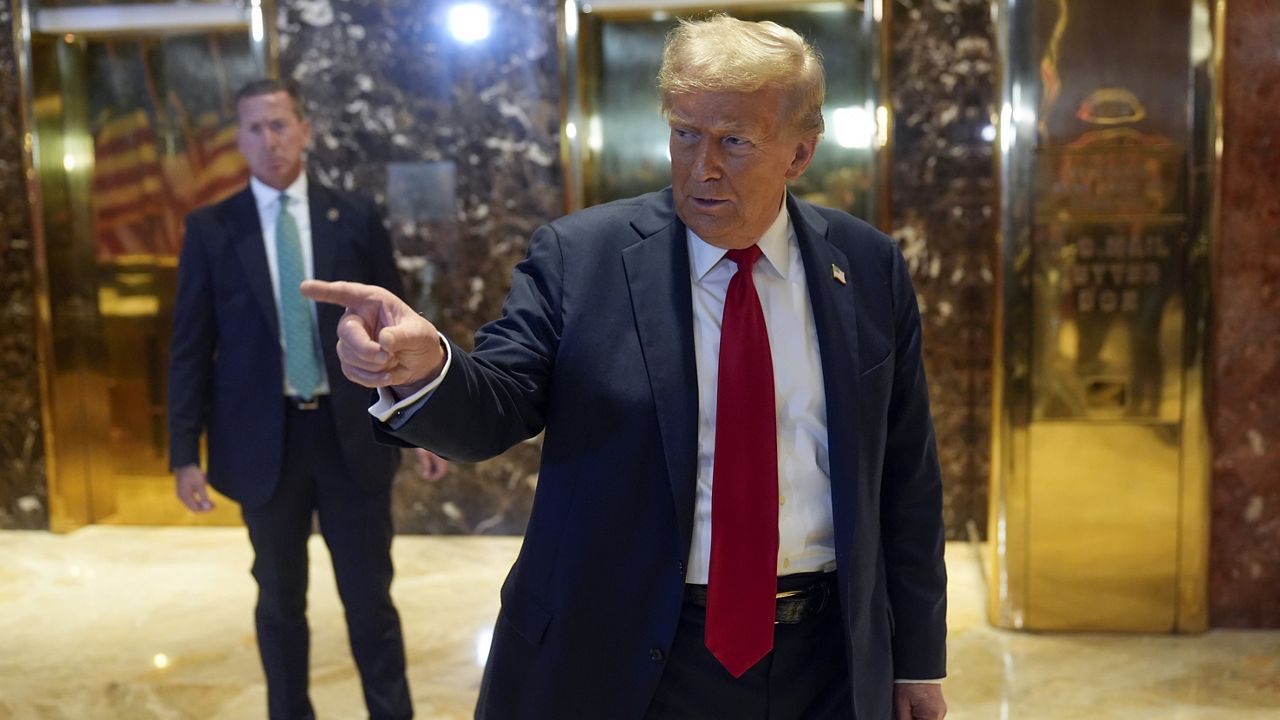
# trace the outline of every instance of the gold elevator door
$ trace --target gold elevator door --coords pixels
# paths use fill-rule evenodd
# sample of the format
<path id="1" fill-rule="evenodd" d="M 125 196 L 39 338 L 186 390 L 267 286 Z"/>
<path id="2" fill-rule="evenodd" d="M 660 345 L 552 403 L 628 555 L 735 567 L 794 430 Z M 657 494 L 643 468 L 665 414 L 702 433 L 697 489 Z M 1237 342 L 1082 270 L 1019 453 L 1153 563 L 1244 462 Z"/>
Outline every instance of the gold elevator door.
<path id="1" fill-rule="evenodd" d="M 193 209 L 226 196 L 247 182 L 247 171 L 235 147 L 232 97 L 236 86 L 263 73 L 262 55 L 245 28 L 137 34 L 33 34 L 31 44 L 33 147 L 39 193 L 49 311 L 51 456 L 49 482 L 52 530 L 65 531 L 89 523 L 161 525 L 238 525 L 238 505 L 217 495 L 213 512 L 195 516 L 177 501 L 168 465 L 167 416 L 168 356 L 183 216 Z"/>

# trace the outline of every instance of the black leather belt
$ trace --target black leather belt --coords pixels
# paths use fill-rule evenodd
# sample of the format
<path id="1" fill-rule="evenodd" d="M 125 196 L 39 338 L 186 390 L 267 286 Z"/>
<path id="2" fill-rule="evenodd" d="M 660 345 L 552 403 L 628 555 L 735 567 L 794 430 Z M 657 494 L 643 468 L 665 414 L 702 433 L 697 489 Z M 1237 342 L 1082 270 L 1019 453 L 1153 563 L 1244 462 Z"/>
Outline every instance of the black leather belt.
<path id="1" fill-rule="evenodd" d="M 797 624 L 819 614 L 835 596 L 836 573 L 832 572 L 817 575 L 815 581 L 800 588 L 780 591 L 776 595 L 775 624 Z M 707 586 L 690 584 L 686 585 L 685 602 L 705 608 L 707 602 Z M 788 584 L 780 578 L 780 585 Z"/>
<path id="2" fill-rule="evenodd" d="M 287 406 L 292 409 L 303 411 L 309 411 L 318 409 L 324 396 L 319 396 L 309 399 L 305 399 L 294 396 L 285 396 Z"/>

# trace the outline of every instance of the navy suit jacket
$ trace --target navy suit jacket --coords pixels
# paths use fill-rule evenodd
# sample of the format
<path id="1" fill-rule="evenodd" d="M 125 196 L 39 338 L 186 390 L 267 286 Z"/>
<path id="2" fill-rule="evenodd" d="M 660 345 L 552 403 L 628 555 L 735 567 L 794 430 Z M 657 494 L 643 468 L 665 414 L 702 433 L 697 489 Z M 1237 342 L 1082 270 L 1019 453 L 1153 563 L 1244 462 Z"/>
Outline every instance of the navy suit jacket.
<path id="1" fill-rule="evenodd" d="M 680 618 L 694 509 L 698 415 L 690 275 L 685 227 L 675 216 L 670 189 L 577 212 L 538 229 L 517 269 L 501 318 L 482 328 L 470 355 L 455 346 L 450 372 L 422 409 L 389 434 L 456 460 L 479 461 L 545 429 L 541 466 L 532 513 L 521 551 L 501 591 L 502 603 L 476 715 L 485 718 L 642 718 L 657 685 Z M 945 675 L 945 579 L 940 477 L 921 356 L 921 328 L 915 296 L 903 258 L 891 239 L 847 214 L 787 198 L 803 261 L 819 340 L 826 401 L 839 590 L 848 650 L 855 718 L 881 720 L 890 717 L 893 678 L 936 679 Z"/>
<path id="2" fill-rule="evenodd" d="M 180 261 L 171 350 L 169 405 L 170 467 L 200 463 L 199 443 L 202 432 L 207 432 L 209 482 L 220 492 L 250 508 L 269 500 L 281 475 L 285 417 L 283 365 L 278 316 L 256 203 L 249 187 L 223 201 L 189 214 Z M 307 184 L 315 278 L 354 281 L 383 286 L 400 295 L 402 290 L 388 235 L 372 202 L 326 188 L 312 176 Z M 368 426 L 368 391 L 344 379 L 336 353 L 336 326 L 343 309 L 322 303 L 317 307 L 320 342 L 330 388 L 330 403 L 348 473 L 374 492 L 388 488 L 399 460 L 399 451 L 376 441 Z"/>

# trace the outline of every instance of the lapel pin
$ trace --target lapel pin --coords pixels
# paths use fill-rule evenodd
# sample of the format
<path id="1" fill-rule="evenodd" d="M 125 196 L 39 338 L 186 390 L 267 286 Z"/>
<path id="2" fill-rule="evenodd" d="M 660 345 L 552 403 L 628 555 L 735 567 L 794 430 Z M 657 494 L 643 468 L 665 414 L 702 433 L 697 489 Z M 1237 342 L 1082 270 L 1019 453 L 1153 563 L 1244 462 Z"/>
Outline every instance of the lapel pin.
<path id="1" fill-rule="evenodd" d="M 340 216 L 339 212 L 337 208 L 330 208 L 327 214 L 327 218 L 332 222 L 337 222 Z"/>
<path id="2" fill-rule="evenodd" d="M 843 286 L 847 283 L 845 272 L 834 264 L 832 264 L 831 269 L 833 279 Z"/>

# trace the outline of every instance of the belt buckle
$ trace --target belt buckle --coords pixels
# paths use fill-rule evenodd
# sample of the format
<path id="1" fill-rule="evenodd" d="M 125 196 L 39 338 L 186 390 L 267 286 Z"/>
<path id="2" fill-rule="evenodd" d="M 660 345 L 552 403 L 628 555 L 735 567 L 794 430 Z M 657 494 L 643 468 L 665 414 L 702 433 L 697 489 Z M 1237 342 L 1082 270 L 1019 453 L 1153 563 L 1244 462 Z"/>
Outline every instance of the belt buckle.
<path id="1" fill-rule="evenodd" d="M 306 411 L 316 410 L 319 406 L 319 401 L 317 397 L 309 400 L 297 399 L 294 400 L 294 405 L 297 410 Z"/>
<path id="2" fill-rule="evenodd" d="M 781 600 L 785 600 L 793 598 L 802 598 L 806 594 L 806 590 L 793 590 L 775 593 L 775 601 Z M 783 624 L 783 621 L 779 620 L 775 613 L 775 618 L 774 625 Z M 790 624 L 791 620 L 786 622 Z"/>

